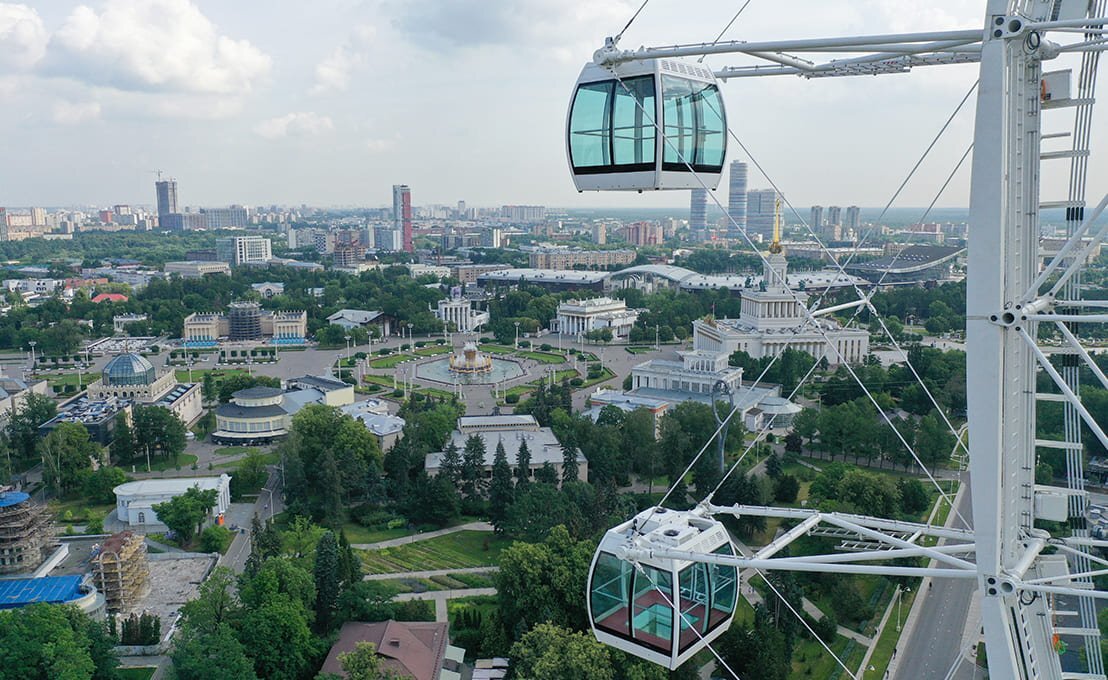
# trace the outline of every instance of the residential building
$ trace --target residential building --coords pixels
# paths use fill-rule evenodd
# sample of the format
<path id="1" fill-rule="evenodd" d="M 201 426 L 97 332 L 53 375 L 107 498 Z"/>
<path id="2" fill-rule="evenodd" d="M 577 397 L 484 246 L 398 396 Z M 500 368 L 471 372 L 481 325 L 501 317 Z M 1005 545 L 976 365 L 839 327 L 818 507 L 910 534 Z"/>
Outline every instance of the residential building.
<path id="1" fill-rule="evenodd" d="M 570 270 L 581 267 L 593 269 L 598 269 L 629 265 L 634 261 L 636 254 L 634 250 L 584 250 L 564 248 L 545 248 L 529 253 L 529 267 L 536 269 L 547 269 Z"/>
<path id="2" fill-rule="evenodd" d="M 627 241 L 632 244 L 638 247 L 664 244 L 664 233 L 662 225 L 657 223 L 643 222 L 638 222 L 627 225 L 624 233 Z"/>
<path id="3" fill-rule="evenodd" d="M 511 268 L 508 264 L 459 264 L 451 266 L 451 276 L 464 285 L 477 283 L 479 276 L 484 273 L 502 270 Z"/>
<path id="4" fill-rule="evenodd" d="M 244 264 L 265 263 L 272 259 L 272 249 L 270 239 L 259 236 L 237 236 L 218 239 L 216 247 L 218 259 L 232 266 L 239 266 Z"/>
<path id="5" fill-rule="evenodd" d="M 840 206 L 830 206 L 828 210 L 827 227 L 842 227 L 843 224 L 842 219 L 842 210 Z"/>
<path id="6" fill-rule="evenodd" d="M 694 240 L 706 240 L 707 236 L 707 191 L 703 188 L 690 190 L 690 208 L 689 227 L 692 233 Z"/>
<path id="7" fill-rule="evenodd" d="M 539 223 L 543 222 L 546 218 L 546 211 L 544 206 L 526 205 L 506 205 L 501 208 L 501 217 L 511 222 L 528 224 Z"/>
<path id="8" fill-rule="evenodd" d="M 249 212 L 246 208 L 239 206 L 232 206 L 228 208 L 202 208 L 199 213 L 204 214 L 207 228 L 212 229 L 235 228 L 241 229 L 247 227 L 249 223 Z"/>
<path id="9" fill-rule="evenodd" d="M 393 249 L 413 252 L 412 237 L 412 208 L 410 187 L 406 185 L 393 185 L 393 217 L 394 231 L 399 232 L 401 239 L 400 248 Z"/>
<path id="10" fill-rule="evenodd" d="M 602 222 L 595 222 L 591 228 L 593 242 L 598 245 L 604 245 L 607 241 L 607 225 Z"/>
<path id="11" fill-rule="evenodd" d="M 138 354 L 126 353 L 115 357 L 103 367 L 100 379 L 88 384 L 87 395 L 91 402 L 106 402 L 113 399 L 126 400 L 141 404 L 162 406 L 170 411 L 187 425 L 196 420 L 202 413 L 201 384 L 178 383 L 174 371 L 164 371 L 160 375 L 150 361 Z"/>
<path id="12" fill-rule="evenodd" d="M 763 190 L 752 190 L 747 192 L 747 232 L 750 237 L 759 236 L 765 239 L 772 236 L 777 201 L 781 197 L 774 189 L 765 189 Z"/>
<path id="13" fill-rule="evenodd" d="M 816 205 L 811 207 L 809 222 L 810 229 L 817 235 L 821 233 L 823 228 L 823 206 Z"/>
<path id="14" fill-rule="evenodd" d="M 359 245 L 342 244 L 334 247 L 332 255 L 333 259 L 333 264 L 335 268 L 353 268 L 365 262 L 365 248 Z"/>
<path id="15" fill-rule="evenodd" d="M 184 261 L 166 262 L 164 266 L 164 270 L 166 274 L 176 274 L 184 278 L 199 278 L 211 274 L 223 274 L 230 275 L 230 266 L 227 262 L 219 261 Z"/>
<path id="16" fill-rule="evenodd" d="M 403 232 L 389 227 L 379 226 L 374 228 L 374 240 L 376 249 L 380 251 L 390 251 L 394 252 L 403 250 Z"/>
<path id="17" fill-rule="evenodd" d="M 321 673 L 327 675 L 332 674 L 343 678 L 347 677 L 340 661 L 340 656 L 353 652 L 359 642 L 368 642 L 373 645 L 380 660 L 380 669 L 391 677 L 402 677 L 414 680 L 460 680 L 465 650 L 449 645 L 448 624 L 444 622 L 399 622 L 390 620 L 376 623 L 346 622 L 342 627 L 321 668 Z"/>
<path id="18" fill-rule="evenodd" d="M 592 298 L 594 299 L 570 300 L 559 304 L 557 311 L 557 327 L 560 333 L 571 335 L 584 335 L 592 331 L 607 329 L 611 331 L 614 338 L 623 338 L 627 337 L 638 318 L 640 312 L 626 308 L 626 301 L 604 297 Z"/>
<path id="19" fill-rule="evenodd" d="M 470 333 L 475 332 L 490 321 L 490 312 L 475 309 L 473 300 L 460 297 L 452 297 L 437 301 L 437 306 L 433 311 L 436 317 L 445 325 L 451 326 L 455 331 L 462 333 Z"/>
<path id="20" fill-rule="evenodd" d="M 728 203 L 728 234 L 730 238 L 740 239 L 747 228 L 747 194 L 748 168 L 747 163 L 735 160 L 730 165 Z"/>
<path id="21" fill-rule="evenodd" d="M 503 442 L 509 461 L 513 466 L 520 445 L 526 441 L 531 457 L 529 476 L 533 478 L 536 471 L 549 462 L 560 481 L 564 456 L 562 445 L 549 427 L 541 427 L 532 415 L 501 415 L 496 416 L 466 416 L 458 419 L 456 430 L 451 433 L 449 441 L 462 452 L 469 437 L 474 436 L 481 438 L 485 446 L 484 476 L 490 479 L 497 445 Z M 441 468 L 443 452 L 428 454 L 425 459 L 425 467 L 429 476 L 436 476 Z M 577 451 L 578 480 L 587 481 L 587 459 Z"/>
<path id="22" fill-rule="evenodd" d="M 223 517 L 231 504 L 230 477 L 226 473 L 216 477 L 194 477 L 147 479 L 125 483 L 113 488 L 116 499 L 116 513 L 119 521 L 133 528 L 154 530 L 165 526 L 159 520 L 153 506 L 170 500 L 186 493 L 189 489 L 196 488 L 202 491 L 213 490 L 217 491 L 216 502 L 207 516 L 219 524 L 223 524 Z"/>
<path id="23" fill-rule="evenodd" d="M 849 206 L 846 210 L 846 214 L 845 227 L 856 232 L 860 229 L 861 225 L 860 212 L 859 206 Z"/>

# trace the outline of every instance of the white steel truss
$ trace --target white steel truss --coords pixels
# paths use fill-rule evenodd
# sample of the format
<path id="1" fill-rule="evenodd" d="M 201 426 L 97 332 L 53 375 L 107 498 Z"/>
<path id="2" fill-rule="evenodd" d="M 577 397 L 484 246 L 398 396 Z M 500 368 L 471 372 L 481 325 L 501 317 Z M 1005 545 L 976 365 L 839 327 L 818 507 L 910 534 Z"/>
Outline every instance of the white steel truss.
<path id="1" fill-rule="evenodd" d="M 967 387 L 974 530 L 963 530 L 811 510 L 701 504 L 694 513 L 775 517 L 799 522 L 792 529 L 748 558 L 682 551 L 634 539 L 622 548 L 620 558 L 633 561 L 656 558 L 727 564 L 742 568 L 977 579 L 991 676 L 998 679 L 1066 679 L 1053 644 L 1056 633 L 1085 637 L 1092 679 L 1105 678 L 1094 626 L 1088 617 L 1093 599 L 1108 599 L 1108 593 L 1091 590 L 1091 578 L 1108 573 L 1108 561 L 1089 554 L 1088 549 L 1108 547 L 1077 529 L 1071 537 L 1055 538 L 1034 524 L 1054 516 L 1040 507 L 1053 497 L 1064 496 L 1068 516 L 1084 508 L 1084 488 L 1072 478 L 1080 474 L 1081 422 L 1107 447 L 1108 436 L 1080 401 L 1075 361 L 1058 370 L 1037 343 L 1041 322 L 1057 327 L 1071 353 L 1108 389 L 1108 381 L 1071 330 L 1072 323 L 1108 323 L 1108 315 L 1080 312 L 1105 305 L 1080 300 L 1078 282 L 1084 257 L 1108 236 L 1108 225 L 1083 242 L 1108 204 L 1108 196 L 1086 220 L 1083 210 L 1089 127 L 1098 53 L 1107 47 L 1103 0 L 988 0 L 984 27 L 976 30 L 764 42 L 721 42 L 624 51 L 613 38 L 593 56 L 597 64 L 611 66 L 625 61 L 741 53 L 767 63 L 716 70 L 718 79 L 793 74 L 806 78 L 899 73 L 923 66 L 980 62 L 972 179 L 967 304 Z M 1041 93 L 1044 61 L 1068 52 L 1085 52 L 1077 99 L 1044 103 Z M 1071 238 L 1045 270 L 1038 270 L 1040 209 L 1066 208 Z M 856 550 L 819 556 L 775 557 L 798 537 L 822 531 L 858 540 Z M 1042 134 L 1043 111 L 1066 107 L 1078 109 L 1073 150 L 1043 153 L 1041 140 L 1069 134 Z M 1056 489 L 1035 485 L 1037 446 L 1065 449 L 1070 459 L 1070 489 Z M 1065 201 L 1041 202 L 1039 178 L 1040 161 L 1065 158 L 1072 161 L 1070 197 Z M 1063 401 L 1067 412 L 1065 442 L 1036 439 L 1036 401 L 1042 399 Z M 1071 595 L 1081 602 L 1081 626 L 1054 627 L 1049 595 Z M 1060 393 L 1036 394 L 1036 376 L 1040 368 L 1050 376 Z M 1082 42 L 1062 46 L 1045 39 L 1050 31 L 1083 35 Z M 796 55 L 859 54 L 820 63 Z M 942 569 L 919 566 L 920 558 L 944 564 Z M 1080 18 L 1057 19 L 1060 13 L 1070 15 L 1084 3 Z M 1078 308 L 1075 314 L 1058 314 L 1058 308 Z M 848 309 L 867 300 L 815 313 Z"/>

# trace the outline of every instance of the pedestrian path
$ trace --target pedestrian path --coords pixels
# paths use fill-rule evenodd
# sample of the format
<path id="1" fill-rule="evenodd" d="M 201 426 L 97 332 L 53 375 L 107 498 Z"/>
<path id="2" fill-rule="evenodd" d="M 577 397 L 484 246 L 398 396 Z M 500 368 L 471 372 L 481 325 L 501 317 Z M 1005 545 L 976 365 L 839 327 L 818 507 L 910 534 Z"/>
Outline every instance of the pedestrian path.
<path id="1" fill-rule="evenodd" d="M 447 600 L 468 597 L 497 595 L 496 588 L 475 588 L 473 589 L 466 589 L 439 591 L 432 591 L 421 593 L 406 593 L 395 596 L 394 601 L 430 600 L 434 602 L 436 615 L 436 622 L 448 622 Z"/>
<path id="2" fill-rule="evenodd" d="M 494 531 L 494 527 L 486 522 L 473 522 L 434 531 L 415 534 L 399 538 L 374 543 L 362 544 L 352 544 L 352 548 L 366 550 L 375 550 L 400 546 L 423 541 L 463 531 L 479 531 L 490 532 Z"/>
<path id="3" fill-rule="evenodd" d="M 498 567 L 494 566 L 483 566 L 477 567 L 432 570 L 377 574 L 370 574 L 363 577 L 363 581 L 373 581 L 392 580 L 410 578 L 429 578 L 439 576 L 446 576 L 454 574 L 462 574 L 493 573 L 498 571 Z"/>

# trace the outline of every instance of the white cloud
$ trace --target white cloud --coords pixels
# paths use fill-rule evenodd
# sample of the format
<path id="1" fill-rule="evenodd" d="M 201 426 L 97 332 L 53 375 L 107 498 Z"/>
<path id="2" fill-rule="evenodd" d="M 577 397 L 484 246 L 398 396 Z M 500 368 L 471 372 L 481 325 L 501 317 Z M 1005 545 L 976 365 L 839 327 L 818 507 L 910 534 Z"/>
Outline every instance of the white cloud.
<path id="1" fill-rule="evenodd" d="M 21 70 L 29 68 L 41 60 L 45 53 L 48 40 L 48 34 L 40 17 L 34 9 L 22 4 L 0 3 L 0 70 Z"/>
<path id="2" fill-rule="evenodd" d="M 365 147 L 371 153 L 379 153 L 391 150 L 396 146 L 399 140 L 398 135 L 391 138 L 373 138 L 366 140 Z"/>
<path id="3" fill-rule="evenodd" d="M 270 70 L 271 58 L 248 42 L 221 35 L 214 24 L 189 0 L 106 0 L 98 11 L 84 5 L 76 7 L 52 38 L 49 71 L 54 74 L 74 77 L 85 82 L 124 90 L 222 94 L 237 94 L 250 91 Z"/>
<path id="4" fill-rule="evenodd" d="M 55 123 L 66 125 L 71 125 L 98 118 L 102 109 L 99 103 L 94 101 L 81 102 L 62 101 L 56 102 L 52 111 L 52 118 Z"/>
<path id="5" fill-rule="evenodd" d="M 286 115 L 265 120 L 259 123 L 254 129 L 255 133 L 267 139 L 275 139 L 293 136 L 307 137 L 319 135 L 334 129 L 334 124 L 329 117 L 311 112 L 293 112 Z"/>
<path id="6" fill-rule="evenodd" d="M 324 94 L 330 92 L 341 92 L 347 90 L 353 72 L 367 62 L 368 56 L 367 48 L 377 34 L 373 27 L 363 25 L 354 29 L 347 41 L 337 47 L 321 62 L 315 67 L 315 83 L 311 90 L 311 94 Z"/>

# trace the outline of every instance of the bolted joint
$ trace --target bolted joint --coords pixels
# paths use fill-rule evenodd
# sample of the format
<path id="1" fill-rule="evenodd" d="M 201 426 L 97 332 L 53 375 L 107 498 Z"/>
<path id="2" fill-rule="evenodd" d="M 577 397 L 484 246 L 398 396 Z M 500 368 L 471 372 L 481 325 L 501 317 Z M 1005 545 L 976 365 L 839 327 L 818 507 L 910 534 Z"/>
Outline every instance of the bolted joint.
<path id="1" fill-rule="evenodd" d="M 984 597 L 1005 597 L 1011 595 L 1017 591 L 1017 585 L 1015 580 L 997 575 L 985 575 L 983 578 L 983 584 L 982 593 Z"/>
<path id="2" fill-rule="evenodd" d="M 990 23 L 988 30 L 989 35 L 994 39 L 1009 39 L 1022 37 L 1028 30 L 1028 23 L 1026 19 L 1017 15 L 999 15 L 993 17 Z"/>
<path id="3" fill-rule="evenodd" d="M 1013 327 L 1020 319 L 1021 315 L 1013 307 L 1009 306 L 1001 311 L 993 314 L 989 316 L 989 321 L 996 325 L 1008 328 Z"/>

